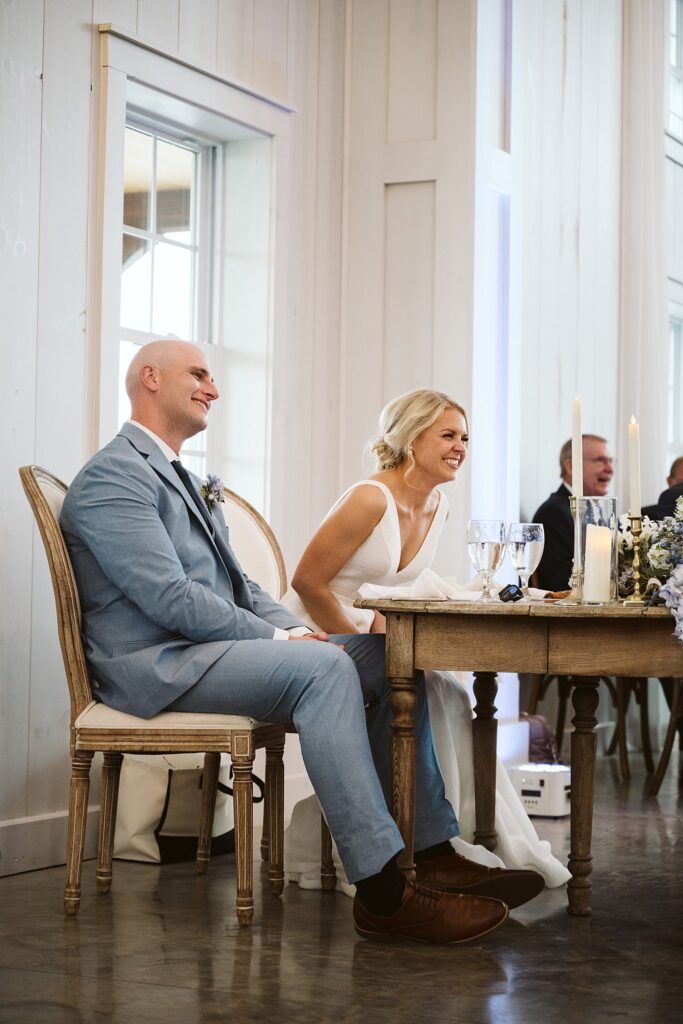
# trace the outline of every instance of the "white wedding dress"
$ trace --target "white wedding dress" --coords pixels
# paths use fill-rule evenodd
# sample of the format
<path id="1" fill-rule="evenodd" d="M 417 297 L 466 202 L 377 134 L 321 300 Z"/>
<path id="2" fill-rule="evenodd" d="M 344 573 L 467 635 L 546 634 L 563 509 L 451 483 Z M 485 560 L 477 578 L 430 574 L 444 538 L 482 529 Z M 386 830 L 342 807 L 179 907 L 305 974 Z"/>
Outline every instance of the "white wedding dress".
<path id="1" fill-rule="evenodd" d="M 535 870 L 543 876 L 548 887 L 560 886 L 570 878 L 569 872 L 553 855 L 549 843 L 539 839 L 501 763 L 497 763 L 495 824 L 498 840 L 495 854 L 472 842 L 475 824 L 474 780 L 472 746 L 472 708 L 468 694 L 455 673 L 426 671 L 425 679 L 430 722 L 437 759 L 444 780 L 446 797 L 454 808 L 462 834 L 452 842 L 456 851 L 472 860 L 492 866 Z M 443 492 L 431 526 L 417 554 L 409 564 L 398 570 L 401 547 L 398 515 L 394 499 L 389 489 L 379 481 L 368 480 L 352 485 L 369 484 L 381 489 L 387 500 L 386 511 L 376 527 L 328 586 L 360 632 L 369 631 L 373 618 L 372 610 L 353 608 L 360 586 L 365 583 L 387 586 L 407 585 L 432 563 L 443 526 L 448 514 L 448 501 Z M 285 838 L 285 871 L 289 880 L 297 882 L 303 888 L 320 888 L 320 809 L 316 796 L 297 802 Z M 318 629 L 296 593 L 290 589 L 281 602 L 311 628 Z M 352 896 L 356 888 L 347 882 L 335 848 L 333 852 L 337 871 L 337 888 Z M 347 495 L 347 490 L 332 509 Z"/>

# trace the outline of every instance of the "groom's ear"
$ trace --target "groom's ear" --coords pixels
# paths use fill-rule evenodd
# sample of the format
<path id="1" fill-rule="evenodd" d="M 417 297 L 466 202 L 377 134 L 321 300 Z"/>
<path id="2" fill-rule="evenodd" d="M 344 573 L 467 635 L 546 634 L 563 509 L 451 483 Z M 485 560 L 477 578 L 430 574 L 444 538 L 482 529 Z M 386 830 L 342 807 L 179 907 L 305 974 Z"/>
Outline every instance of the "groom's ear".
<path id="1" fill-rule="evenodd" d="M 146 389 L 153 392 L 159 391 L 159 373 L 158 368 L 150 364 L 146 364 L 141 368 L 140 375 L 141 382 Z"/>

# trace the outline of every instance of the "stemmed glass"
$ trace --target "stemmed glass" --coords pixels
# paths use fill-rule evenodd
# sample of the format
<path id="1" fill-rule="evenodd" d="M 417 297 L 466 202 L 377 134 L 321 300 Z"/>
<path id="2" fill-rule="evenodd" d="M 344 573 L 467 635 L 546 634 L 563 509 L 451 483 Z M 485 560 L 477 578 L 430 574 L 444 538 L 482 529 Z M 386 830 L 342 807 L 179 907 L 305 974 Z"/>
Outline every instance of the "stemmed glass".
<path id="1" fill-rule="evenodd" d="M 537 568 L 543 552 L 544 544 L 544 526 L 536 523 L 512 523 L 509 528 L 507 541 L 507 545 L 511 563 L 520 576 L 521 588 L 524 598 L 528 600 L 528 584 L 529 578 Z"/>
<path id="2" fill-rule="evenodd" d="M 482 594 L 478 600 L 485 602 L 495 599 L 491 588 L 491 582 L 494 574 L 501 564 L 505 553 L 506 533 L 505 522 L 498 520 L 470 520 L 467 529 L 468 554 L 475 569 L 482 579 Z"/>

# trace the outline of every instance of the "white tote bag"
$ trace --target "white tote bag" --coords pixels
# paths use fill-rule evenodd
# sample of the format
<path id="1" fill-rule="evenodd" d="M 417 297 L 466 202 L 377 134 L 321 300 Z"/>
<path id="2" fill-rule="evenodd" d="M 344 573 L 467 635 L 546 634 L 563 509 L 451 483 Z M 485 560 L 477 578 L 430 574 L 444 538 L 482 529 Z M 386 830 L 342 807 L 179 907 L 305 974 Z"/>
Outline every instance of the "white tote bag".
<path id="1" fill-rule="evenodd" d="M 201 791 L 204 754 L 125 755 L 121 767 L 113 857 L 123 859 L 155 863 L 195 859 L 196 854 L 202 795 Z M 232 790 L 229 785 L 231 769 L 229 755 L 222 755 L 212 835 L 212 854 L 234 851 L 234 827 Z"/>

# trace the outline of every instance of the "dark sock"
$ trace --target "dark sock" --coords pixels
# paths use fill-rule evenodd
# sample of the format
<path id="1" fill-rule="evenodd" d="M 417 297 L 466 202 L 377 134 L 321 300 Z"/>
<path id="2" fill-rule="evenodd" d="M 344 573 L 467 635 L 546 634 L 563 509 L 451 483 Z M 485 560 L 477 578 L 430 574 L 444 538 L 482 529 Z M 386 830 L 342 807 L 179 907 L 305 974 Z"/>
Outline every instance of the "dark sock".
<path id="1" fill-rule="evenodd" d="M 454 852 L 450 842 L 446 841 L 416 852 L 414 855 L 415 862 L 418 863 L 438 857 L 446 854 L 450 854 Z"/>
<path id="2" fill-rule="evenodd" d="M 359 898 L 368 911 L 379 916 L 390 916 L 397 912 L 401 906 L 405 883 L 405 877 L 398 867 L 395 856 L 378 873 L 355 882 Z"/>

